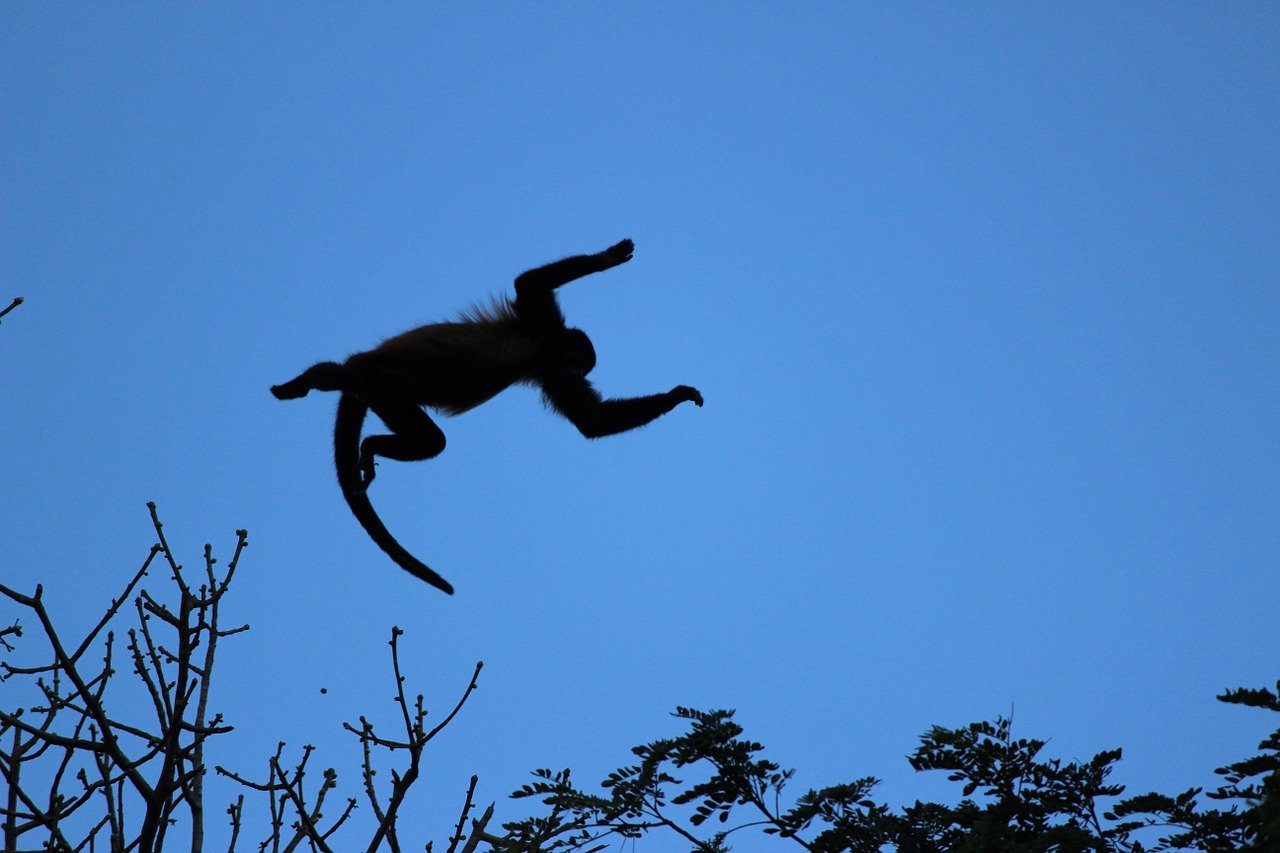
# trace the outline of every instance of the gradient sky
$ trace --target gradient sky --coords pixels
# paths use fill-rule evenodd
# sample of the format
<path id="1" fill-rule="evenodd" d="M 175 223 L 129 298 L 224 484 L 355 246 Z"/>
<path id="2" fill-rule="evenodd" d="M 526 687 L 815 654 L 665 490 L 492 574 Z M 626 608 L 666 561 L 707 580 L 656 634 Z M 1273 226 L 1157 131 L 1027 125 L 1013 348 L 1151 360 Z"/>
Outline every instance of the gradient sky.
<path id="1" fill-rule="evenodd" d="M 1016 734 L 1052 738 L 1049 753 L 1070 760 L 1122 745 L 1121 781 L 1134 793 L 1213 783 L 1212 768 L 1246 756 L 1275 721 L 1213 701 L 1219 690 L 1280 678 L 1280 148 L 1280 16 L 1270 4 L 704 4 L 673 10 L 669 4 L 3 4 L 0 10 L 0 300 L 28 299 L 0 324 L 1 578 L 27 592 L 38 582 L 69 635 L 87 626 L 124 584 L 154 541 L 144 502 L 155 500 L 182 561 L 198 567 L 205 541 L 229 558 L 239 526 L 252 534 L 226 618 L 254 628 L 224 645 L 215 704 L 238 728 L 218 745 L 217 761 L 258 773 L 278 740 L 314 744 L 354 795 L 359 752 L 341 720 L 395 720 L 386 639 L 399 624 L 410 682 L 443 714 L 483 658 L 482 688 L 432 752 L 411 825 L 444 840 L 472 772 L 503 819 L 526 813 L 503 798 L 536 767 L 572 767 L 584 783 L 629 760 L 630 745 L 675 732 L 673 706 L 730 707 L 803 789 L 875 774 L 897 804 L 951 789 L 903 760 L 924 729 L 1014 713 Z M 317 360 L 334 359 L 507 290 L 522 269 L 633 237 L 633 262 L 560 291 L 568 320 L 591 333 L 601 360 L 592 378 L 607 396 L 699 386 L 706 408 L 682 407 L 642 431 L 589 443 L 520 388 L 443 425 L 449 449 L 431 463 L 382 465 L 372 499 L 399 540 L 458 587 L 450 599 L 396 569 L 348 515 L 330 468 L 331 394 L 281 404 L 266 391 Z"/>

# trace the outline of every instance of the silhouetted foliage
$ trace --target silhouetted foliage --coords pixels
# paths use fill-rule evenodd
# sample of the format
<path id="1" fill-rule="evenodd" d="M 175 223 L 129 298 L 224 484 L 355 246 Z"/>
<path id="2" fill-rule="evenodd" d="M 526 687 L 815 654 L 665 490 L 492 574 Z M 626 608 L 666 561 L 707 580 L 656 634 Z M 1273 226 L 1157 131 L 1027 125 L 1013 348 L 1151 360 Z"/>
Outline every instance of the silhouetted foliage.
<path id="1" fill-rule="evenodd" d="M 960 804 L 920 803 L 896 810 L 871 798 L 878 780 L 869 777 L 804 793 L 788 807 L 782 807 L 784 789 L 794 773 L 758 755 L 763 746 L 744 737 L 730 710 L 703 712 L 679 707 L 673 716 L 690 723 L 686 734 L 633 748 L 639 761 L 612 772 L 601 783 L 604 794 L 591 794 L 574 785 L 570 771 L 535 770 L 535 780 L 511 796 L 537 799 L 549 810 L 543 815 L 503 825 L 509 836 L 494 849 L 508 851 L 601 850 L 610 837 L 636 838 L 659 828 L 677 833 L 697 853 L 726 851 L 731 834 L 754 827 L 816 853 L 899 851 L 903 853 L 945 853 L 1087 851 L 1130 853 L 1170 850 L 1279 851 L 1280 729 L 1261 743 L 1263 754 L 1218 770 L 1228 782 L 1207 797 L 1235 802 L 1229 809 L 1207 808 L 1196 788 L 1173 797 L 1152 793 L 1121 800 L 1105 812 L 1103 802 L 1119 798 L 1125 788 L 1107 780 L 1122 755 L 1119 749 L 1104 751 L 1083 763 L 1041 757 L 1046 741 L 1013 737 L 1010 719 L 974 723 L 962 728 L 932 727 L 908 760 L 917 771 L 945 771 L 949 780 L 962 783 Z M 1219 696 L 1223 701 L 1280 710 L 1276 694 L 1266 690 L 1234 690 Z M 683 779 L 690 772 L 699 774 L 694 782 Z"/>
<path id="2" fill-rule="evenodd" d="M 1280 851 L 1280 728 L 1259 743 L 1261 754 L 1217 769 L 1216 773 L 1224 777 L 1227 783 L 1206 794 L 1209 799 L 1230 803 L 1226 809 L 1198 808 L 1197 798 L 1203 789 L 1194 788 L 1172 797 L 1154 792 L 1131 798 L 1118 805 L 1107 817 L 1114 819 L 1136 818 L 1121 825 L 1127 829 L 1146 827 L 1172 827 L 1181 830 L 1161 838 L 1160 844 L 1149 850 L 1173 850 L 1186 849 L 1212 851 L 1248 849 L 1262 851 Z M 1275 692 L 1264 688 L 1227 690 L 1217 697 L 1220 701 L 1280 712 L 1280 681 Z"/>

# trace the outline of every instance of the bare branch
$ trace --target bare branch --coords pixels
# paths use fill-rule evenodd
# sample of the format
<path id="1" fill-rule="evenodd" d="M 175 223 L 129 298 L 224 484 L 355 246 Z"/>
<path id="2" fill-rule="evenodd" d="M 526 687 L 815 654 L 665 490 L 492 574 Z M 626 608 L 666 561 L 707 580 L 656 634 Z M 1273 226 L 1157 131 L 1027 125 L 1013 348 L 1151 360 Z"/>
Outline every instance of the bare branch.
<path id="1" fill-rule="evenodd" d="M 244 794 L 239 794 L 235 803 L 231 804 L 227 809 L 227 813 L 230 817 L 230 821 L 232 830 L 228 848 L 228 853 L 235 853 L 235 848 L 239 835 L 243 810 L 244 798 Z"/>
<path id="2" fill-rule="evenodd" d="M 145 560 L 73 650 L 61 640 L 38 585 L 31 596 L 0 585 L 0 594 L 30 611 L 39 621 L 52 658 L 48 665 L 19 667 L 1 664 L 3 676 L 27 675 L 44 698 L 43 707 L 0 711 L 0 735 L 11 734 L 13 754 L 0 750 L 0 769 L 9 792 L 0 802 L 5 849 L 18 849 L 18 837 L 32 830 L 47 833 L 43 846 L 61 850 L 93 848 L 96 837 L 109 833 L 111 849 L 153 851 L 166 847 L 165 837 L 181 809 L 191 811 L 193 851 L 203 848 L 203 745 L 206 738 L 232 730 L 216 715 L 208 719 L 208 689 L 217 638 L 245 629 L 219 630 L 215 608 L 227 587 L 226 578 L 217 579 L 211 547 L 206 546 L 206 574 L 214 580 L 194 596 L 166 542 L 154 503 L 148 505 L 160 542 L 150 548 Z M 152 703 L 157 724 L 155 733 L 114 717 L 106 709 L 105 694 L 113 675 L 114 632 L 109 628 L 131 599 L 139 624 L 129 632 L 131 663 Z M 169 562 L 180 595 L 176 606 L 168 606 L 139 586 L 160 554 Z M 23 787 L 19 766 L 52 752 L 54 761 L 40 778 L 50 783 L 47 807 Z M 90 802 L 100 804 L 103 816 L 95 819 L 78 845 L 67 839 L 59 823 Z M 85 653 L 106 635 L 100 671 L 90 674 L 84 670 Z M 166 646 L 152 631 L 157 624 L 174 630 L 174 642 Z M 20 622 L 0 631 L 0 644 L 12 651 L 5 637 L 21 635 Z M 68 777 L 78 779 L 81 791 L 69 795 L 64 789 Z M 238 531 L 237 558 L 243 553 L 246 533 Z M 203 641 L 205 648 L 199 661 L 194 657 Z"/>
<path id="3" fill-rule="evenodd" d="M 452 711 L 447 715 L 445 719 L 425 736 L 425 741 L 430 741 L 451 722 L 478 686 L 478 678 L 484 665 L 484 661 L 478 661 L 476 665 L 470 682 L 464 693 Z"/>
<path id="4" fill-rule="evenodd" d="M 15 647 L 3 638 L 7 636 L 12 635 L 20 638 L 22 635 L 22 628 L 20 622 L 15 620 L 14 624 L 8 627 L 0 628 L 0 647 L 11 653 L 15 651 Z"/>
<path id="5" fill-rule="evenodd" d="M 104 749 L 121 768 L 129 768 L 133 763 L 124 752 L 114 733 L 110 722 L 99 700 L 86 684 L 77 667 L 66 651 L 42 600 L 43 588 L 38 585 L 34 596 L 24 596 L 0 584 L 0 592 L 31 609 L 40 622 L 60 670 L 66 675 L 85 702 L 87 711 L 99 728 Z M 145 801 L 153 795 L 153 788 L 136 768 L 129 772 L 130 782 Z"/>
<path id="6" fill-rule="evenodd" d="M 1 318 L 13 310 L 24 302 L 24 297 L 19 296 L 13 298 L 12 302 L 7 307 L 0 311 L 0 318 Z"/>
<path id="7" fill-rule="evenodd" d="M 472 775 L 465 797 L 462 810 L 454 833 L 450 840 L 450 844 L 446 853 L 454 853 L 458 844 L 464 837 L 464 827 L 468 816 L 472 808 L 474 792 L 478 782 L 478 775 Z"/>
<path id="8" fill-rule="evenodd" d="M 472 822 L 471 835 L 461 853 L 474 853 L 479 843 L 483 841 L 491 843 L 499 839 L 486 833 L 486 827 L 494 812 L 495 804 L 491 803 L 479 819 Z"/>
<path id="9" fill-rule="evenodd" d="M 159 545 L 153 545 L 148 555 L 141 566 L 118 598 L 113 599 L 102 619 L 86 636 L 72 656 L 72 660 L 78 661 L 100 632 L 118 613 L 120 609 L 127 600 L 136 586 L 147 573 L 150 566 L 159 550 Z"/>

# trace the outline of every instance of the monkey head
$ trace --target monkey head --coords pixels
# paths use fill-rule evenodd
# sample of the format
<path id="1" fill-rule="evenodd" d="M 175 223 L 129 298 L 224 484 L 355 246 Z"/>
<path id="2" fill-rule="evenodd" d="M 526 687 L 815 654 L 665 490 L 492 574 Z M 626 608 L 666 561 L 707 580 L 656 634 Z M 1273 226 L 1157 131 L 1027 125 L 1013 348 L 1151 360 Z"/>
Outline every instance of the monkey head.
<path id="1" fill-rule="evenodd" d="M 564 366 L 579 372 L 584 376 L 588 375 L 596 364 L 596 354 L 592 343 L 587 335 L 578 328 L 566 328 L 561 341 L 561 358 Z"/>

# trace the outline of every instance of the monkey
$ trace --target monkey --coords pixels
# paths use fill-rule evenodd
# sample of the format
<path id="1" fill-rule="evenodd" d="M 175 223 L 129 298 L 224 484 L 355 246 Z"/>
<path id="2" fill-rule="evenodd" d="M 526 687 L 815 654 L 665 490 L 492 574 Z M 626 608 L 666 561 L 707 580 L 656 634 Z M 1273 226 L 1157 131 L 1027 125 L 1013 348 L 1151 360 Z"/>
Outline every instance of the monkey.
<path id="1" fill-rule="evenodd" d="M 375 475 L 377 457 L 401 461 L 427 460 L 438 456 L 446 446 L 445 434 L 423 407 L 450 417 L 475 408 L 514 384 L 538 386 L 547 407 L 567 420 L 586 438 L 595 439 L 642 427 L 687 401 L 703 407 L 703 397 L 695 387 L 679 385 L 666 392 L 632 398 L 604 399 L 587 378 L 598 359 L 592 342 L 582 330 L 567 326 L 554 290 L 572 281 L 631 261 L 635 244 L 627 238 L 601 252 L 569 257 L 522 273 L 514 281 L 515 296 L 497 297 L 490 306 L 465 310 L 458 320 L 420 326 L 383 341 L 371 350 L 355 353 L 342 362 L 323 361 L 270 391 L 280 401 L 305 397 L 311 390 L 340 392 L 333 434 L 336 479 L 351 511 L 373 541 L 403 570 L 452 596 L 454 586 L 406 550 L 383 525 L 367 494 Z M 364 420 L 371 409 L 391 432 L 361 438 Z"/>

